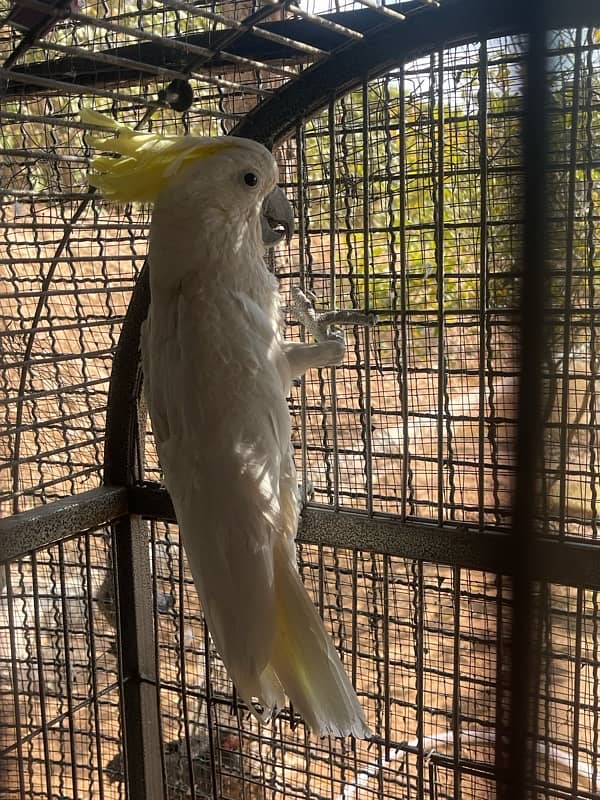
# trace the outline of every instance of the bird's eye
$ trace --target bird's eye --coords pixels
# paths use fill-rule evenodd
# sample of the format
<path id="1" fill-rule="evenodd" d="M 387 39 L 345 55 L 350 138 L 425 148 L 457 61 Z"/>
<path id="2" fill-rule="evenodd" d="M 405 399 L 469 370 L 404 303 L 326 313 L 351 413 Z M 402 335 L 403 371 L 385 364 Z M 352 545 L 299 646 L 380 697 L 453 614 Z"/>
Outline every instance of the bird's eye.
<path id="1" fill-rule="evenodd" d="M 247 186 L 252 187 L 256 187 L 258 183 L 258 177 L 254 172 L 249 172 L 244 175 L 244 181 Z"/>

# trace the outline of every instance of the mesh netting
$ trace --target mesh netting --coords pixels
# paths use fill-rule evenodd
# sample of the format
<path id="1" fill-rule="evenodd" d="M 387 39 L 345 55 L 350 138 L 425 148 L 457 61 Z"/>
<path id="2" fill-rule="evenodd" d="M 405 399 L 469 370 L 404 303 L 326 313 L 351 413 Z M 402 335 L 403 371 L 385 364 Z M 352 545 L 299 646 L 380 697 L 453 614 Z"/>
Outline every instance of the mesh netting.
<path id="1" fill-rule="evenodd" d="M 336 98 L 277 149 L 283 185 L 296 206 L 297 236 L 271 258 L 286 304 L 295 285 L 315 293 L 317 307 L 375 310 L 380 320 L 375 330 L 348 329 L 346 360 L 337 369 L 311 372 L 290 398 L 299 476 L 313 506 L 479 533 L 508 530 L 512 520 L 518 395 L 518 346 L 524 179 L 521 138 L 526 41 L 516 35 L 445 48 L 400 65 Z M 164 4 L 112 2 L 79 8 L 38 37 L 17 64 L 0 69 L 0 282 L 2 397 L 0 488 L 5 516 L 100 485 L 111 367 L 133 287 L 144 263 L 150 211 L 140 206 L 112 207 L 88 195 L 85 177 L 89 154 L 77 116 L 82 104 L 164 132 L 228 133 L 247 113 L 328 53 L 297 27 L 311 13 L 371 12 L 362 3 L 273 8 L 238 2 L 198 6 L 172 0 Z M 371 742 L 314 740 L 291 708 L 271 727 L 259 728 L 238 699 L 207 634 L 175 526 L 153 521 L 148 524 L 148 557 L 151 564 L 163 782 L 168 797 L 280 798 L 493 798 L 507 757 L 511 668 L 510 581 L 495 574 L 330 544 L 299 544 L 300 570 L 357 688 L 376 738 Z M 126 797 L 121 718 L 122 674 L 113 581 L 111 534 L 106 526 L 11 561 L 0 613 L 1 784 L 8 797 Z M 551 121 L 548 299 L 544 386 L 545 455 L 536 506 L 540 530 L 554 538 L 595 540 L 598 526 L 597 316 L 598 74 L 600 35 L 592 28 L 554 32 L 550 38 L 548 99 Z M 535 598 L 542 622 L 534 735 L 539 796 L 591 798 L 598 794 L 598 596 L 590 590 L 555 584 L 540 586 Z M 190 79 L 195 101 L 183 115 L 156 101 L 159 90 L 180 79 Z M 144 480 L 161 480 L 150 430 L 142 446 Z M 22 35 L 8 25 L 0 26 L 0 57 L 9 60 Z M 340 49 L 354 37 L 321 24 Z M 288 338 L 305 336 L 291 312 L 286 313 Z"/>
<path id="2" fill-rule="evenodd" d="M 7 570 L 7 591 L 0 608 L 0 743 L 2 754 L 0 774 L 3 797 L 101 797 L 108 780 L 106 765 L 119 749 L 121 737 L 120 680 L 118 661 L 115 596 L 112 572 L 109 568 L 110 535 L 107 530 L 100 530 L 62 542 L 11 565 Z"/>

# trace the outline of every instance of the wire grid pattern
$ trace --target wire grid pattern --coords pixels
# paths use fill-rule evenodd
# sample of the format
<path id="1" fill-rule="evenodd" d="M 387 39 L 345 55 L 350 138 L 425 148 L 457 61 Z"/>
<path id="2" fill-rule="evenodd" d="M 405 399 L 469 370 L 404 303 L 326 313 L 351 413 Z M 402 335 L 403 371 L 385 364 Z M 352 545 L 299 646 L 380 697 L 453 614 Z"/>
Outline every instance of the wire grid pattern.
<path id="1" fill-rule="evenodd" d="M 523 168 L 520 152 L 522 41 L 512 38 L 446 50 L 400 68 L 342 98 L 297 133 L 296 145 L 300 169 L 296 185 L 302 230 L 301 249 L 279 273 L 289 286 L 297 281 L 297 260 L 302 284 L 317 296 L 320 307 L 359 308 L 377 312 L 380 324 L 370 333 L 358 328 L 348 332 L 348 359 L 333 373 L 312 374 L 293 398 L 304 476 L 314 487 L 316 501 L 339 507 L 480 528 L 509 525 L 514 471 L 513 446 L 516 417 L 518 263 L 523 224 L 521 203 Z"/>
<path id="2" fill-rule="evenodd" d="M 148 214 L 144 209 L 114 208 L 89 200 L 85 175 L 89 155 L 77 119 L 81 101 L 75 96 L 44 96 L 24 93 L 3 99 L 1 145 L 2 194 L 0 198 L 2 351 L 3 365 L 2 494 L 7 514 L 97 485 L 102 461 L 104 423 L 112 358 L 133 285 L 145 258 Z M 123 5 L 106 6 L 96 25 L 58 26 L 27 53 L 34 65 L 57 56 L 47 40 L 69 50 L 80 47 L 89 55 L 129 40 L 128 34 L 104 29 L 100 23 L 128 16 Z M 253 87 L 247 96 L 236 87 L 234 92 L 204 83 L 208 96 L 201 96 L 202 112 L 188 114 L 183 124 L 171 113 L 154 121 L 168 132 L 181 132 L 190 125 L 208 134 L 225 133 L 224 120 L 234 119 L 236 104 L 256 101 L 256 76 L 245 77 Z M 120 119 L 136 124 L 161 86 L 159 70 L 137 88 L 129 109 Z M 139 15 L 135 22 L 159 33 L 171 25 L 177 31 L 179 11 L 164 8 Z M 95 107 L 111 113 L 113 92 L 106 90 Z M 14 34 L 3 40 L 7 57 Z"/>
<path id="3" fill-rule="evenodd" d="M 165 595 L 175 600 L 167 612 L 155 615 L 156 654 L 166 797 L 191 796 L 191 785 L 196 797 L 251 798 L 311 797 L 350 800 L 373 797 L 490 799 L 497 797 L 497 781 L 506 765 L 509 728 L 511 641 L 511 581 L 494 574 L 336 547 L 299 544 L 299 569 L 352 678 L 374 734 L 373 742 L 314 739 L 291 707 L 284 710 L 273 725 L 260 727 L 239 700 L 203 624 L 202 615 L 174 525 L 150 522 L 155 609 Z M 535 597 L 542 627 L 539 655 L 538 713 L 531 733 L 537 764 L 536 796 L 548 798 L 594 798 L 600 789 L 598 757 L 600 664 L 598 637 L 599 592 L 549 584 L 538 588 Z"/>
<path id="4" fill-rule="evenodd" d="M 598 439 L 597 382 L 598 368 L 596 307 L 599 287 L 598 260 L 598 220 L 597 197 L 600 176 L 597 159 L 600 124 L 597 107 L 600 54 L 600 37 L 596 29 L 579 30 L 554 35 L 549 56 L 552 67 L 550 87 L 550 184 L 549 233 L 550 247 L 546 371 L 547 392 L 545 456 L 542 497 L 544 502 L 543 515 L 546 529 L 562 537 L 575 534 L 598 538 Z"/>
<path id="5" fill-rule="evenodd" d="M 167 593 L 176 600 L 168 614 L 155 615 L 165 784 L 168 797 L 191 796 L 190 765 L 194 772 L 194 789 L 198 798 L 211 792 L 210 752 L 215 761 L 216 796 L 225 798 L 336 797 L 391 797 L 482 798 L 494 797 L 495 757 L 499 748 L 497 712 L 506 712 L 508 664 L 496 675 L 500 655 L 509 648 L 509 592 L 507 582 L 497 576 L 370 553 L 303 544 L 299 549 L 300 572 L 332 635 L 355 685 L 375 736 L 374 743 L 313 739 L 290 707 L 270 726 L 259 726 L 236 697 L 235 692 L 203 626 L 200 608 L 182 556 L 176 526 L 150 523 L 155 596 Z"/>
<path id="6" fill-rule="evenodd" d="M 226 133 L 244 113 L 300 68 L 293 64 L 289 69 L 242 58 L 228 60 L 217 70 L 199 68 L 216 54 L 209 47 L 200 52 L 184 38 L 199 34 L 210 44 L 216 32 L 233 26 L 256 10 L 250 3 L 232 2 L 200 9 L 181 3 L 175 6 L 116 2 L 86 9 L 55 25 L 25 52 L 17 69 L 9 63 L 21 36 L 8 25 L 0 29 L 2 100 L 0 227 L 3 412 L 0 490 L 7 514 L 97 485 L 102 457 L 104 422 L 112 357 L 133 285 L 144 260 L 148 215 L 143 209 L 114 209 L 90 200 L 86 187 L 88 156 L 77 114 L 82 103 L 110 113 L 120 102 L 119 120 L 136 124 L 149 112 L 155 112 L 154 125 L 170 133 L 192 129 L 208 135 Z M 196 101 L 183 120 L 171 112 L 161 113 L 157 95 L 168 79 L 189 77 Z M 160 66 L 174 54 L 180 59 L 178 71 Z M 82 59 L 88 63 L 80 78 L 73 78 L 73 70 Z M 146 63 L 160 46 L 168 55 Z M 266 5 L 263 17 L 282 13 Z"/>
<path id="7" fill-rule="evenodd" d="M 3 798 L 46 797 L 124 797 L 120 789 L 110 790 L 111 775 L 105 769 L 118 750 L 121 737 L 120 689 L 115 598 L 110 556 L 111 538 L 109 529 L 99 529 L 37 551 L 6 566 L 7 590 L 0 606 L 0 780 Z"/>
<path id="8" fill-rule="evenodd" d="M 289 192 L 295 194 L 300 228 L 299 245 L 275 260 L 284 291 L 299 281 L 315 292 L 319 305 L 375 309 L 381 321 L 374 333 L 350 332 L 347 361 L 340 369 L 309 378 L 292 398 L 301 476 L 319 504 L 482 528 L 509 525 L 516 398 L 516 342 L 522 182 L 520 146 L 522 43 L 511 38 L 448 50 L 398 69 L 332 104 L 331 109 L 308 124 L 279 152 Z M 206 636 L 174 528 L 155 523 L 151 528 L 165 784 L 171 797 L 204 795 L 216 780 L 222 797 L 289 796 L 494 797 L 496 772 L 502 764 L 510 646 L 508 585 L 496 576 L 374 554 L 302 545 L 299 558 L 303 575 L 344 656 L 377 736 L 375 744 L 313 741 L 290 710 L 272 729 L 259 730 L 240 706 Z M 7 497 L 14 511 L 97 483 L 110 360 L 135 277 L 144 259 L 148 214 L 142 209 L 111 209 L 82 196 L 86 151 L 75 124 L 78 101 L 32 93 L 11 98 L 3 124 L 4 184 L 1 222 L 7 249 L 5 287 L 8 312 L 6 408 L 13 408 L 6 461 Z M 594 65 L 598 50 L 595 30 L 558 34 L 553 63 L 555 127 L 566 132 L 554 155 L 557 181 L 554 239 L 562 249 L 551 265 L 556 286 L 548 375 L 548 456 L 541 483 L 563 478 L 544 497 L 541 520 L 548 530 L 595 536 L 595 270 Z M 546 798 L 597 794 L 597 593 L 555 586 L 541 592 L 545 619 L 537 746 L 540 791 Z M 237 82 L 247 81 L 248 92 L 208 84 L 200 107 L 180 122 L 168 111 L 152 122 L 165 130 L 226 131 L 256 100 L 268 71 L 233 70 Z M 111 7 L 104 17 L 163 34 L 181 10 Z M 86 19 L 84 46 L 95 51 L 140 39 L 134 27 L 123 33 Z M 162 84 L 156 75 L 123 101 L 119 120 L 139 121 Z M 113 732 L 102 747 L 104 797 L 123 792 Z M 73 789 L 73 770 L 65 760 L 57 779 L 63 796 Z M 47 666 L 47 681 L 65 681 L 66 657 L 56 656 L 62 667 Z M 53 610 L 52 571 L 61 556 L 55 553 L 43 578 Z M 95 108 L 111 109 L 116 92 L 96 96 Z M 65 29 L 81 45 L 82 31 L 67 22 L 46 39 Z M 564 305 L 576 283 L 577 312 Z M 577 264 L 564 262 L 578 236 Z M 147 476 L 159 475 L 148 446 Z M 68 227 L 81 202 L 87 202 L 73 231 Z M 290 336 L 302 335 L 290 318 Z"/>
<path id="9" fill-rule="evenodd" d="M 194 132 L 210 135 L 227 133 L 249 110 L 325 52 L 302 41 L 258 27 L 261 21 L 284 21 L 286 4 L 260 6 L 235 0 L 199 7 L 174 0 L 165 4 L 113 2 L 93 6 L 77 4 L 21 51 L 23 35 L 9 24 L 0 25 L 1 98 L 0 169 L 0 275 L 1 351 L 3 363 L 0 496 L 8 514 L 94 486 L 99 481 L 111 360 L 133 285 L 144 260 L 148 215 L 142 208 L 111 208 L 94 201 L 87 192 L 85 175 L 89 156 L 77 114 L 83 103 L 131 124 L 146 122 L 166 133 Z M 162 95 L 173 80 L 188 80 L 195 96 L 190 110 L 182 116 L 171 111 Z M 257 42 L 285 48 L 286 58 L 271 53 L 266 61 L 229 51 L 250 29 Z M 21 13 L 40 14 L 37 0 L 18 0 Z M 338 26 L 335 46 L 362 35 Z M 11 22 L 10 3 L 0 3 L 0 21 Z M 296 15 L 312 18 L 309 5 L 303 10 L 294 6 Z M 375 21 L 390 21 L 381 7 Z M 317 31 L 327 23 L 312 22 Z"/>
<path id="10" fill-rule="evenodd" d="M 166 595 L 175 599 L 167 613 L 155 613 L 156 651 L 165 789 L 167 797 L 191 796 L 191 785 L 196 797 L 251 798 L 311 797 L 350 800 L 373 797 L 490 799 L 497 797 L 497 781 L 507 762 L 511 643 L 511 582 L 497 575 L 368 552 L 305 544 L 299 546 L 299 569 L 354 682 L 374 735 L 373 742 L 317 739 L 309 735 L 300 717 L 287 707 L 272 726 L 259 726 L 240 702 L 203 625 L 201 610 L 182 554 L 176 526 L 155 522 L 150 524 L 155 605 Z M 600 664 L 598 640 L 598 592 L 547 584 L 535 594 L 543 622 L 539 660 L 538 716 L 532 735 L 537 757 L 536 796 L 548 798 L 594 798 L 600 789 L 598 757 Z"/>
<path id="11" fill-rule="evenodd" d="M 552 757 L 539 758 L 537 772 L 541 784 L 548 787 L 548 797 L 561 796 L 571 787 L 572 794 L 582 798 L 595 796 L 598 791 L 598 675 L 598 593 L 570 587 L 548 586 L 540 594 L 540 607 L 544 620 L 542 633 L 540 698 L 538 716 L 538 752 Z"/>
<path id="12" fill-rule="evenodd" d="M 284 287 L 300 282 L 316 295 L 320 307 L 359 308 L 377 312 L 380 323 L 371 334 L 358 328 L 348 334 L 348 357 L 341 369 L 309 377 L 293 398 L 304 481 L 312 485 L 317 503 L 479 528 L 509 526 L 515 468 L 513 448 L 516 430 L 519 261 L 523 230 L 523 166 L 520 152 L 521 92 L 523 42 L 514 37 L 442 51 L 393 72 L 334 102 L 328 110 L 297 131 L 294 153 L 300 165 L 295 182 L 302 235 L 299 252 L 278 270 Z M 597 151 L 598 33 L 592 30 L 554 33 L 549 58 L 549 84 L 551 91 L 551 177 L 548 335 L 545 365 L 545 455 L 540 477 L 540 524 L 546 533 L 597 538 L 597 372 L 595 300 L 598 291 L 596 197 L 598 189 Z M 291 336 L 299 333 L 291 318 Z"/>
<path id="13" fill-rule="evenodd" d="M 483 529 L 510 525 L 516 417 L 519 257 L 523 228 L 520 141 L 523 42 L 514 39 L 489 41 L 438 53 L 399 69 L 338 100 L 282 147 L 279 154 L 289 194 L 296 195 L 301 247 L 273 258 L 284 292 L 299 283 L 316 294 L 318 306 L 376 310 L 381 323 L 370 335 L 358 329 L 348 333 L 348 356 L 342 367 L 308 376 L 292 397 L 299 471 L 316 504 Z M 316 744 L 290 709 L 267 738 L 238 704 L 217 656 L 207 649 L 193 595 L 185 594 L 187 609 L 179 620 L 177 639 L 187 643 L 189 654 L 173 652 L 171 635 L 159 644 L 162 715 L 175 742 L 196 736 L 196 709 L 201 709 L 202 731 L 214 726 L 213 747 L 237 733 L 241 755 L 238 780 L 232 783 L 231 763 L 223 769 L 229 783 L 221 796 L 283 796 L 492 798 L 506 762 L 511 644 L 509 583 L 498 576 L 369 553 L 301 545 L 300 569 L 352 675 L 376 736 L 376 744 Z M 598 791 L 598 693 L 597 592 L 549 584 L 539 588 L 538 611 L 543 628 L 539 659 L 538 714 L 532 736 L 537 762 L 537 797 L 593 797 Z M 581 417 L 581 395 L 593 407 L 594 368 L 589 366 L 567 397 L 566 433 L 594 439 L 594 419 Z M 553 67 L 561 99 L 577 51 L 582 62 L 597 53 L 594 31 L 574 50 L 575 32 L 562 32 L 553 39 L 562 74 Z M 590 512 L 564 521 L 569 534 L 593 536 Z M 564 158 L 556 169 L 556 204 L 574 177 Z M 593 239 L 582 246 L 587 286 L 595 282 Z M 146 446 L 146 479 L 160 477 L 150 437 Z M 564 205 L 551 219 L 553 237 L 568 224 Z M 563 252 L 551 251 L 550 270 L 564 279 Z M 578 321 L 580 338 L 594 336 L 590 311 Z M 542 504 L 539 523 L 550 533 L 558 521 Z M 569 483 L 580 469 L 572 456 L 562 465 Z M 549 448 L 540 482 L 554 472 Z M 553 320 L 557 339 L 564 337 L 564 319 Z M 303 335 L 290 314 L 289 337 Z M 547 408 L 558 401 L 548 380 Z M 573 107 L 560 108 L 565 126 Z M 583 219 L 588 237 L 594 219 Z M 187 701 L 176 689 L 187 683 Z"/>

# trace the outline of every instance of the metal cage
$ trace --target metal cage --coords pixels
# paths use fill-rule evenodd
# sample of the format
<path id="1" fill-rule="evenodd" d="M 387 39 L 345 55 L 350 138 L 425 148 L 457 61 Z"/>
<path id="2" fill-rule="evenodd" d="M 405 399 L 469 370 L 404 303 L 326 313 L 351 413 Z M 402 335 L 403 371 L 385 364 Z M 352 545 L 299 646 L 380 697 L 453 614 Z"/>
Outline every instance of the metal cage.
<path id="1" fill-rule="evenodd" d="M 0 793 L 3 798 L 170 800 L 174 798 L 460 799 L 600 798 L 600 619 L 598 337 L 600 221 L 600 8 L 582 0 L 519 3 L 506 0 L 292 2 L 106 0 L 101 3 L 7 0 L 0 4 L 0 285 L 2 377 L 0 572 Z M 338 647 L 374 730 L 372 741 L 314 739 L 290 707 L 270 726 L 259 727 L 239 700 L 205 630 L 146 417 L 137 347 L 150 296 L 144 262 L 150 210 L 144 206 L 110 207 L 85 189 L 89 153 L 77 115 L 82 104 L 112 113 L 117 119 L 167 132 L 235 133 L 272 146 L 297 216 L 297 235 L 270 257 L 285 299 L 297 284 L 314 292 L 321 307 L 375 310 L 380 322 L 374 330 L 353 329 L 343 366 L 311 373 L 290 396 L 297 461 L 307 500 L 298 536 L 300 571 Z M 306 335 L 290 314 L 288 336 Z"/>

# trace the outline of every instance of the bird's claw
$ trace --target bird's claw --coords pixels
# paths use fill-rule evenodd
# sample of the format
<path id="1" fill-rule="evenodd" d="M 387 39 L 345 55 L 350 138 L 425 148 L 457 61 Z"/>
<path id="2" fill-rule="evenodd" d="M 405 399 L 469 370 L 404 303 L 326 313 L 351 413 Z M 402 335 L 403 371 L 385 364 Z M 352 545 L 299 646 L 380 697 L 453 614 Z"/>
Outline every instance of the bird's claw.
<path id="1" fill-rule="evenodd" d="M 340 340 L 345 344 L 345 337 L 339 326 L 351 326 L 358 325 L 372 327 L 378 322 L 375 314 L 352 310 L 331 310 L 317 314 L 314 307 L 316 299 L 311 292 L 304 292 L 297 287 L 291 291 L 293 295 L 293 307 L 296 317 L 317 341 Z"/>
<path id="2" fill-rule="evenodd" d="M 323 324 L 341 326 L 352 326 L 357 325 L 372 328 L 378 323 L 378 316 L 371 312 L 367 313 L 352 309 L 343 309 L 341 310 L 333 310 L 320 313 L 314 316 L 318 324 Z"/>
<path id="3" fill-rule="evenodd" d="M 340 341 L 345 344 L 345 334 L 343 330 L 339 327 L 329 326 L 325 337 L 327 340 Z"/>
<path id="4" fill-rule="evenodd" d="M 327 332 L 320 341 L 323 349 L 327 348 L 326 363 L 329 366 L 340 366 L 344 360 L 346 352 L 346 339 L 344 331 L 338 328 L 334 328 L 327 331 Z"/>

